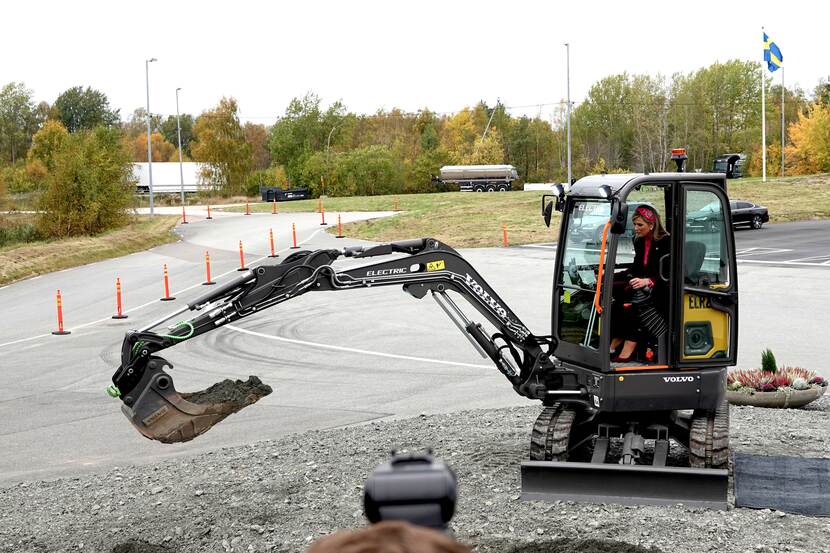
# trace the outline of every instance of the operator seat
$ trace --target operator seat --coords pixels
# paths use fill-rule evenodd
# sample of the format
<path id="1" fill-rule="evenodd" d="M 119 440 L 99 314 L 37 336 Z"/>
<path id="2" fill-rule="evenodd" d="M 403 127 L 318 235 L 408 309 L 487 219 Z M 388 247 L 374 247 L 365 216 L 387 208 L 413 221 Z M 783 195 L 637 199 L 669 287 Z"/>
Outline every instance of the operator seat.
<path id="1" fill-rule="evenodd" d="M 700 272 L 706 253 L 706 246 L 703 242 L 692 241 L 685 243 L 684 274 L 684 282 L 687 284 L 698 285 L 700 280 Z"/>

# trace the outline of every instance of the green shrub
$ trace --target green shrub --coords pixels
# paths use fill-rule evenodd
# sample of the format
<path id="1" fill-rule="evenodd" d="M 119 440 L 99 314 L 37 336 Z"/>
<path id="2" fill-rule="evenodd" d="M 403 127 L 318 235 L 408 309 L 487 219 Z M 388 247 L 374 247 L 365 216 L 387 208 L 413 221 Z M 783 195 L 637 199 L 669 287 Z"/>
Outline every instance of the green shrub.
<path id="1" fill-rule="evenodd" d="M 42 187 L 45 177 L 45 168 L 38 162 L 29 165 L 25 161 L 21 160 L 12 165 L 8 165 L 0 168 L 0 188 L 4 188 L 7 193 L 16 194 L 24 194 L 37 190 Z"/>
<path id="2" fill-rule="evenodd" d="M 10 246 L 15 244 L 33 242 L 39 240 L 41 236 L 34 224 L 22 224 L 6 227 L 0 226 L 0 247 Z"/>
<path id="3" fill-rule="evenodd" d="M 127 208 L 132 204 L 135 183 L 132 176 L 130 155 L 123 146 L 117 129 L 100 127 L 90 131 L 79 131 L 66 137 L 54 154 L 53 165 L 46 178 L 46 188 L 39 201 L 42 212 L 38 220 L 38 228 L 46 238 L 96 234 L 125 224 L 128 220 Z"/>
<path id="4" fill-rule="evenodd" d="M 772 351 L 767 348 L 762 353 L 761 363 L 761 367 L 762 371 L 770 373 L 775 373 L 777 369 L 777 363 Z"/>

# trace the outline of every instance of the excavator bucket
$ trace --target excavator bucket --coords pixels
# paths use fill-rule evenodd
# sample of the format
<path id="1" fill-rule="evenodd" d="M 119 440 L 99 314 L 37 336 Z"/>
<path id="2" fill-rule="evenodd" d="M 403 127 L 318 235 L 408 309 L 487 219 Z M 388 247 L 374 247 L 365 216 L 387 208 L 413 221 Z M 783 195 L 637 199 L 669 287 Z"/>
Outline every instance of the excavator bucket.
<path id="1" fill-rule="evenodd" d="M 163 369 L 170 364 L 159 357 L 150 362 L 140 382 L 124 399 L 122 411 L 138 431 L 147 438 L 165 443 L 187 442 L 204 433 L 230 415 L 239 411 L 272 392 L 271 387 L 261 382 L 257 376 L 251 376 L 246 380 L 226 380 L 215 384 L 205 390 L 189 393 L 180 393 L 175 389 L 171 376 Z"/>
<path id="2" fill-rule="evenodd" d="M 642 465 L 628 465 L 562 461 L 526 461 L 521 464 L 522 499 L 549 501 L 564 500 L 581 502 L 655 505 L 669 505 L 681 503 L 691 507 L 718 509 L 727 509 L 728 473 L 726 469 L 676 467 Z"/>

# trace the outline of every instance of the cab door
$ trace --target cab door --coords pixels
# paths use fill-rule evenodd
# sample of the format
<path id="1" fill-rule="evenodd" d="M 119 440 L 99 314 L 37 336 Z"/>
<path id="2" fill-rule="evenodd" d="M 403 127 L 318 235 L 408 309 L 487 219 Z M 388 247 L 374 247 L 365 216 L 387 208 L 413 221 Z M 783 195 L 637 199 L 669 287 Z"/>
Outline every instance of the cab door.
<path id="1" fill-rule="evenodd" d="M 674 289 L 678 292 L 679 308 L 675 310 L 678 334 L 677 362 L 680 367 L 687 366 L 701 367 L 734 365 L 737 353 L 738 293 L 734 240 L 729 200 L 720 186 L 703 182 L 681 182 L 681 214 L 677 227 L 682 228 L 681 241 L 681 253 L 675 274 L 681 275 Z M 701 225 L 701 214 L 705 214 L 706 221 Z"/>

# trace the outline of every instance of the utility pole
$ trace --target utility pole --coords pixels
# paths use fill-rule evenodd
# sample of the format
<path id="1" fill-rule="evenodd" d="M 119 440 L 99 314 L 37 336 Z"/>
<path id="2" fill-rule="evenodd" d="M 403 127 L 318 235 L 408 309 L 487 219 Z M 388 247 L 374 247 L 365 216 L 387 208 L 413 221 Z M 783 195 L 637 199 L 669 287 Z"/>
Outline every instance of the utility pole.
<path id="1" fill-rule="evenodd" d="M 570 188 L 572 180 L 571 137 L 571 111 L 570 88 L 569 65 L 569 43 L 565 43 L 566 51 L 566 69 L 567 91 L 567 168 L 568 172 L 567 179 L 567 187 Z"/>
<path id="2" fill-rule="evenodd" d="M 154 196 L 152 170 L 152 156 L 151 133 L 151 119 L 149 97 L 149 63 L 157 61 L 156 57 L 145 61 L 146 95 L 147 138 L 149 186 L 150 215 L 154 216 Z"/>
<path id="3" fill-rule="evenodd" d="M 496 105 L 491 113 L 480 141 L 480 144 L 483 143 L 484 138 L 485 138 L 488 131 L 494 115 L 500 104 L 500 98 L 497 98 L 497 102 Z"/>
<path id="4" fill-rule="evenodd" d="M 781 68 L 782 72 L 781 99 L 781 176 L 783 177 L 785 173 L 785 110 L 785 95 L 786 91 L 784 83 L 784 73 L 785 69 L 782 64 Z"/>
<path id="5" fill-rule="evenodd" d="M 177 125 L 178 143 L 180 170 L 181 196 L 181 204 L 184 205 L 185 199 L 183 177 L 182 146 L 181 139 L 181 134 L 179 110 L 179 96 L 178 94 L 181 88 L 176 88 L 176 113 Z"/>

